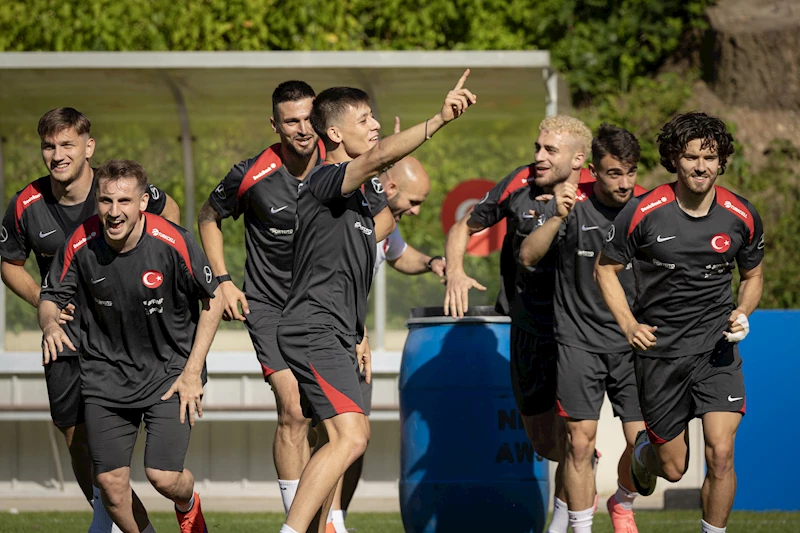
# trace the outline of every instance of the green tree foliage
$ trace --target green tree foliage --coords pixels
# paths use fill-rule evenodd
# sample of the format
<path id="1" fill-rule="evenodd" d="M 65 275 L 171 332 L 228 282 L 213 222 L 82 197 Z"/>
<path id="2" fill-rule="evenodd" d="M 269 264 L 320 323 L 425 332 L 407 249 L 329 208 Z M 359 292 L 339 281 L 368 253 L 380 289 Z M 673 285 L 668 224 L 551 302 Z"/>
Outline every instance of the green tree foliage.
<path id="1" fill-rule="evenodd" d="M 383 0 L 344 0 L 340 2 L 283 2 L 275 0 L 6 0 L 0 4 L 0 51 L 233 50 L 509 50 L 550 49 L 555 67 L 566 76 L 576 101 L 584 102 L 598 95 L 628 91 L 635 79 L 655 70 L 679 47 L 681 37 L 688 29 L 704 25 L 702 13 L 711 0 Z"/>

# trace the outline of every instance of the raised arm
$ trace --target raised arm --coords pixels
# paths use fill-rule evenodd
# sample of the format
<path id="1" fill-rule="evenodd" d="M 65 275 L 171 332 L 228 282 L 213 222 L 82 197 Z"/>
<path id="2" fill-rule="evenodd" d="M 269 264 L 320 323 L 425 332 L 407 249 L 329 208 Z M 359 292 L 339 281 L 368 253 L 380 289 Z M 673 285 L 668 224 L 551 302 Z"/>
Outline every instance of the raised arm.
<path id="1" fill-rule="evenodd" d="M 429 119 L 412 127 L 381 140 L 371 149 L 348 164 L 342 186 L 342 194 L 346 195 L 359 188 L 363 183 L 376 174 L 382 169 L 411 153 L 429 139 L 440 129 L 448 123 L 462 115 L 467 109 L 469 105 L 476 103 L 477 97 L 463 86 L 470 72 L 468 68 L 458 81 L 454 89 L 447 94 L 441 111 Z"/>
<path id="2" fill-rule="evenodd" d="M 573 183 L 563 183 L 555 190 L 555 214 L 546 220 L 544 224 L 528 235 L 521 244 L 519 254 L 519 262 L 525 266 L 535 266 L 548 252 L 561 227 L 567 219 L 574 206 L 577 188 Z"/>

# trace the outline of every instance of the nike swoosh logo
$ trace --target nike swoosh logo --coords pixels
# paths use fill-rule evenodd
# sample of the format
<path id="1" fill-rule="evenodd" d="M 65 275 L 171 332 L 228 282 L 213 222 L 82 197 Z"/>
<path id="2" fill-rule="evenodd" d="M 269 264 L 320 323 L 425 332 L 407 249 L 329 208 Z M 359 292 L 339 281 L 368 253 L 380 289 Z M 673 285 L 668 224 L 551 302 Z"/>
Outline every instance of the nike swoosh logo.
<path id="1" fill-rule="evenodd" d="M 273 207 L 271 209 L 271 213 L 274 214 L 275 214 L 287 208 L 289 206 L 287 205 L 277 208 L 277 209 Z"/>
<path id="2" fill-rule="evenodd" d="M 54 229 L 48 232 L 44 232 L 40 231 L 39 233 L 39 237 L 42 238 L 44 238 L 50 235 L 55 233 L 57 230 L 58 229 Z"/>
<path id="3" fill-rule="evenodd" d="M 658 235 L 656 240 L 660 243 L 668 241 L 676 238 L 676 236 L 671 236 L 662 238 L 660 235 Z"/>
<path id="4" fill-rule="evenodd" d="M 369 206 L 368 202 L 364 201 L 363 199 L 361 202 L 361 205 L 365 207 L 369 207 Z"/>
<path id="5" fill-rule="evenodd" d="M 727 399 L 728 399 L 729 402 L 733 402 L 738 401 L 743 399 L 743 397 L 732 397 L 729 395 Z"/>
<path id="6" fill-rule="evenodd" d="M 91 282 L 92 284 L 96 284 L 101 282 L 105 280 L 107 278 L 103 277 L 98 279 L 91 278 Z"/>
<path id="7" fill-rule="evenodd" d="M 584 225 L 582 225 L 581 230 L 583 231 L 587 231 L 599 229 L 599 226 L 590 226 L 588 227 Z"/>
<path id="8" fill-rule="evenodd" d="M 535 216 L 531 214 L 527 213 L 523 213 L 522 216 L 524 218 L 529 218 L 527 219 L 535 218 Z"/>

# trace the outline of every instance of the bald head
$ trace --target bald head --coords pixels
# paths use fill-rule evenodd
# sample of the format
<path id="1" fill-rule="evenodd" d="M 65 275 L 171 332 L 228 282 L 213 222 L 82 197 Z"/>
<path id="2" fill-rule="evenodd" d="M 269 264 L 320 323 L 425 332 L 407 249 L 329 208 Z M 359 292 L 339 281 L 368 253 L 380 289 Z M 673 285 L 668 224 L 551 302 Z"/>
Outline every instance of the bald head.
<path id="1" fill-rule="evenodd" d="M 380 175 L 380 179 L 384 187 L 390 209 L 396 220 L 400 220 L 403 215 L 417 215 L 421 204 L 425 201 L 430 190 L 430 180 L 428 175 L 421 163 L 413 157 L 407 156 L 399 161 L 392 167 Z"/>

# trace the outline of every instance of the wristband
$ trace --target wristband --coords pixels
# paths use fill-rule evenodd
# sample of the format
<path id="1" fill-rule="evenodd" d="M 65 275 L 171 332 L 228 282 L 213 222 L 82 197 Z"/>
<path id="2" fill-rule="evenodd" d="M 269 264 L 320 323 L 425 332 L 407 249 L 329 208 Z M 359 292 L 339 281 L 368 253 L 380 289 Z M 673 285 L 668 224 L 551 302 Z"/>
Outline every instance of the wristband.
<path id="1" fill-rule="evenodd" d="M 438 259 L 444 261 L 444 257 L 440 256 L 434 256 L 429 259 L 429 260 L 426 265 L 428 270 L 432 272 L 432 262 Z"/>
<path id="2" fill-rule="evenodd" d="M 232 277 L 228 274 L 224 274 L 216 277 L 216 281 L 220 284 L 227 281 L 232 281 Z"/>

